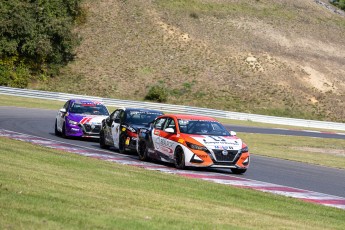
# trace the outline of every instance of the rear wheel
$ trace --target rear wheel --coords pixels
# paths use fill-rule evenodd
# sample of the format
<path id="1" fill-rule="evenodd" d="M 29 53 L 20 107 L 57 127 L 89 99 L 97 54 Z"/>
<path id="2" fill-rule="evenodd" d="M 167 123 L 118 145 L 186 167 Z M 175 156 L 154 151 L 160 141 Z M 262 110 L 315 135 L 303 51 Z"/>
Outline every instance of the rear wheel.
<path id="1" fill-rule="evenodd" d="M 242 174 L 246 172 L 248 170 L 246 169 L 242 169 L 234 168 L 230 170 L 233 172 L 231 173 L 236 174 Z"/>
<path id="2" fill-rule="evenodd" d="M 178 169 L 185 169 L 185 156 L 182 148 L 181 147 L 177 147 L 175 151 L 175 167 Z"/>
<path id="3" fill-rule="evenodd" d="M 125 144 L 126 140 L 126 136 L 125 135 L 121 135 L 119 139 L 119 151 L 121 154 L 125 154 L 127 152 L 126 149 Z"/>
<path id="4" fill-rule="evenodd" d="M 138 152 L 139 160 L 144 161 L 148 161 L 149 157 L 148 159 L 148 150 L 147 145 L 145 141 L 140 141 L 138 144 Z"/>
<path id="5" fill-rule="evenodd" d="M 105 142 L 104 132 L 102 129 L 100 132 L 100 148 L 104 149 L 108 149 L 109 147 Z"/>

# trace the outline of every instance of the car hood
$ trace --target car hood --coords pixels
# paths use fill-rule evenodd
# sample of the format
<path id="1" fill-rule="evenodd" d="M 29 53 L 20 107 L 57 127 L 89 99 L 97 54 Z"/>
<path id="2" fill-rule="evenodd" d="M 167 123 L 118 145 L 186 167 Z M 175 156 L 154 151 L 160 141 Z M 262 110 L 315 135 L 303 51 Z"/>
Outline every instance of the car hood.
<path id="1" fill-rule="evenodd" d="M 130 127 L 136 130 L 137 131 L 142 128 L 146 128 L 147 129 L 151 126 L 148 124 L 133 124 L 129 123 L 124 126 L 129 127 Z"/>
<path id="2" fill-rule="evenodd" d="M 243 144 L 241 139 L 235 136 L 221 136 L 201 135 L 189 135 L 184 139 L 187 141 L 194 143 L 196 141 L 209 149 L 233 150 L 239 150 L 242 148 L 242 144 Z"/>
<path id="3" fill-rule="evenodd" d="M 70 119 L 79 123 L 84 124 L 94 124 L 96 125 L 101 124 L 102 120 L 106 118 L 107 118 L 107 116 L 99 115 L 89 115 L 77 114 L 73 114 L 69 113 L 68 115 L 68 119 Z"/>

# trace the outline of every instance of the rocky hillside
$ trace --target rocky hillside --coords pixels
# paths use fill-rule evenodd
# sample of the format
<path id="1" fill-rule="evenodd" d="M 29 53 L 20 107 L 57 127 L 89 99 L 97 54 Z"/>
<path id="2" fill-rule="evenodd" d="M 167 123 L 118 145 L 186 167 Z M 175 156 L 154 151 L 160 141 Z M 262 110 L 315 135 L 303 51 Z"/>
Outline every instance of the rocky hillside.
<path id="1" fill-rule="evenodd" d="M 83 7 L 87 15 L 86 22 L 77 29 L 82 39 L 74 61 L 61 71 L 60 75 L 52 79 L 31 84 L 31 88 L 84 94 L 133 100 L 143 100 L 152 86 L 158 86 L 168 94 L 166 103 L 171 103 L 261 114 L 339 121 L 345 122 L 345 17 L 330 10 L 312 0 L 244 0 L 107 0 L 85 0 Z"/>

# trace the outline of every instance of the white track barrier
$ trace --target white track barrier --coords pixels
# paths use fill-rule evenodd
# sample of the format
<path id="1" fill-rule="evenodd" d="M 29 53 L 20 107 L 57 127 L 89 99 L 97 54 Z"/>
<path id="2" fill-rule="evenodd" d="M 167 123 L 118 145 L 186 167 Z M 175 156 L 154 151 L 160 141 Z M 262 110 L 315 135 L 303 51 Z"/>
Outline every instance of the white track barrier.
<path id="1" fill-rule="evenodd" d="M 103 102 L 106 106 L 123 107 L 134 107 L 155 109 L 171 113 L 179 113 L 210 116 L 212 117 L 248 121 L 257 122 L 273 124 L 294 126 L 325 129 L 338 130 L 345 131 L 345 123 L 329 122 L 323 121 L 289 118 L 261 115 L 242 113 L 211 109 L 187 106 L 158 103 L 114 99 L 108 98 L 103 98 L 84 95 L 68 94 L 67 93 L 51 92 L 35 90 L 23 89 L 0 86 L 0 94 L 7 95 L 50 100 L 65 101 L 72 98 L 84 98 L 97 100 Z"/>

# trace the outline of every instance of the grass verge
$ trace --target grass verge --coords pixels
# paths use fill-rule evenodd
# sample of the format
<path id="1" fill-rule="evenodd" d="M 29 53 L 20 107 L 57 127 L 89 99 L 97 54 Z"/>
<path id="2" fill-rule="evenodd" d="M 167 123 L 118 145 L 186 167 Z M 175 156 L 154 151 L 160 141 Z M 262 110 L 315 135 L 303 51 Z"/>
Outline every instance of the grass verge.
<path id="1" fill-rule="evenodd" d="M 248 145 L 250 149 L 250 152 L 260 155 L 289 160 L 302 162 L 312 164 L 344 169 L 345 169 L 345 141 L 341 139 L 329 139 L 308 137 L 275 135 L 263 134 L 239 133 L 237 135 L 243 139 Z"/>
<path id="2" fill-rule="evenodd" d="M 345 212 L 339 209 L 311 204 L 293 199 L 245 189 L 241 189 L 218 184 L 150 171 L 134 167 L 105 162 L 5 138 L 0 138 L 0 229 L 7 229 L 147 229 L 227 229 L 234 227 L 245 229 L 344 229 Z"/>

